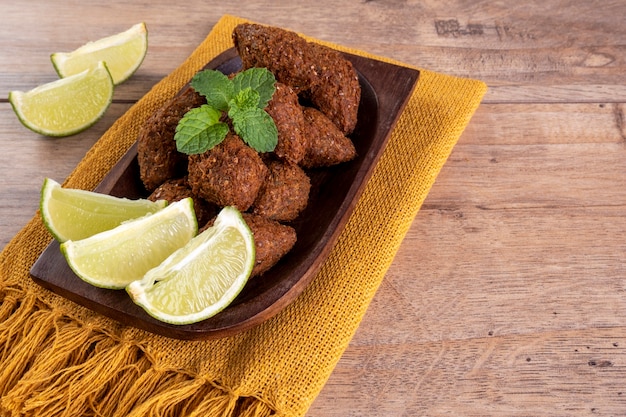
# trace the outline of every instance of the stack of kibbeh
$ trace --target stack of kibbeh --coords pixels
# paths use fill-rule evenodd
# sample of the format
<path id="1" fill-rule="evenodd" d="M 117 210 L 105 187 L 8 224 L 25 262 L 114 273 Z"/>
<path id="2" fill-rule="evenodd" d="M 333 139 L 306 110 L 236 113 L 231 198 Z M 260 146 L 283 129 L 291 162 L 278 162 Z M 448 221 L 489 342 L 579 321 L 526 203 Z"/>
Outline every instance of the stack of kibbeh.
<path id="1" fill-rule="evenodd" d="M 278 132 L 278 143 L 272 152 L 260 153 L 247 145 L 232 129 L 221 143 L 201 154 L 187 155 L 178 151 L 174 138 L 177 124 L 187 111 L 206 103 L 206 99 L 189 86 L 153 114 L 142 128 L 138 140 L 138 159 L 141 179 L 152 200 L 163 199 L 172 202 L 188 197 L 193 198 L 200 231 L 212 224 L 215 216 L 222 207 L 233 206 L 240 210 L 254 237 L 256 249 L 256 263 L 251 276 L 263 274 L 293 247 L 297 238 L 294 228 L 289 225 L 307 205 L 311 186 L 307 170 L 325 168 L 356 158 L 355 148 L 349 136 L 355 128 L 361 91 L 357 74 L 351 63 L 335 50 L 307 41 L 291 31 L 257 24 L 240 24 L 233 31 L 234 45 L 242 61 L 242 71 L 253 67 L 269 69 L 276 79 L 275 92 L 265 110 L 274 121 Z"/>

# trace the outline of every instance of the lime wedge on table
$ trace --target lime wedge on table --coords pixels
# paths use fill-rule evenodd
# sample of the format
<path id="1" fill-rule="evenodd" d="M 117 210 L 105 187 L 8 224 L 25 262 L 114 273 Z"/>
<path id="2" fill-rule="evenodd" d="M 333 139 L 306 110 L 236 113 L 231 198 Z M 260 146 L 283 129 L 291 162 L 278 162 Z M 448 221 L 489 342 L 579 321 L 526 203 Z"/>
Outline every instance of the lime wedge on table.
<path id="1" fill-rule="evenodd" d="M 27 92 L 13 91 L 9 92 L 9 100 L 20 121 L 28 128 L 43 135 L 52 136 L 68 136 L 82 131 L 89 127 L 99 120 L 111 103 L 114 90 L 113 82 L 105 64 L 101 62 L 95 67 L 72 76 L 41 85 Z"/>
<path id="2" fill-rule="evenodd" d="M 61 244 L 61 250 L 73 271 L 83 280 L 95 286 L 104 288 L 119 289 L 126 287 L 129 283 L 143 277 L 146 272 L 158 265 L 176 250 L 186 245 L 197 233 L 197 223 L 191 198 L 186 198 L 170 205 L 154 214 L 126 222 L 113 229 L 102 232 L 85 239 L 74 241 L 69 240 Z"/>
<path id="3" fill-rule="evenodd" d="M 232 207 L 225 207 L 218 216 L 213 226 L 207 229 L 192 240 L 184 247 L 174 253 L 159 266 L 149 271 L 143 279 L 130 283 L 126 289 L 135 303 L 141 306 L 150 315 L 162 321 L 174 324 L 186 324 L 198 322 L 216 314 L 230 304 L 244 287 L 251 273 L 255 260 L 255 248 L 252 234 L 238 210 Z"/>
<path id="4" fill-rule="evenodd" d="M 60 52 L 51 54 L 51 60 L 55 69 L 60 77 L 67 77 L 95 67 L 99 61 L 104 61 L 109 69 L 115 86 L 126 80 L 138 69 L 146 55 L 148 43 L 146 27 L 144 23 L 138 23 L 126 31 L 88 43 L 71 52 Z"/>
<path id="5" fill-rule="evenodd" d="M 168 204 L 164 199 L 155 202 L 145 199 L 132 200 L 85 190 L 64 188 L 58 183 L 50 178 L 46 178 L 41 190 L 40 207 L 41 216 L 45 225 L 53 236 L 60 242 L 83 239 L 100 232 L 111 229 L 126 221 L 159 211 Z"/>

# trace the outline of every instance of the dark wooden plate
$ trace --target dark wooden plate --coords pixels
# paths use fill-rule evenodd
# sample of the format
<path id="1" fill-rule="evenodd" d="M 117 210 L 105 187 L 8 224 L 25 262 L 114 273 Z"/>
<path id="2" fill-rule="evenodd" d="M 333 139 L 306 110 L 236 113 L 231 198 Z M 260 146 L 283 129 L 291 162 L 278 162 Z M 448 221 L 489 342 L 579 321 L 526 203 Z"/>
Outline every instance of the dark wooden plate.
<path id="1" fill-rule="evenodd" d="M 292 250 L 276 265 L 261 277 L 252 279 L 229 307 L 212 318 L 191 325 L 172 325 L 155 320 L 133 303 L 125 291 L 100 289 L 83 282 L 69 268 L 56 241 L 51 242 L 30 270 L 35 282 L 70 300 L 123 323 L 171 338 L 195 340 L 228 336 L 257 325 L 278 313 L 298 296 L 313 279 L 331 250 L 355 206 L 388 140 L 390 133 L 413 90 L 419 75 L 419 71 L 354 55 L 345 54 L 358 71 L 362 89 L 362 95 L 356 128 L 351 136 L 359 156 L 355 160 L 327 169 L 309 171 L 312 185 L 308 206 L 292 224 L 297 233 L 298 241 Z M 147 197 L 147 192 L 139 180 L 136 143 L 112 169 L 95 190 L 99 192 L 132 198 Z M 234 49 L 229 49 L 205 66 L 228 74 L 240 69 L 241 62 Z"/>

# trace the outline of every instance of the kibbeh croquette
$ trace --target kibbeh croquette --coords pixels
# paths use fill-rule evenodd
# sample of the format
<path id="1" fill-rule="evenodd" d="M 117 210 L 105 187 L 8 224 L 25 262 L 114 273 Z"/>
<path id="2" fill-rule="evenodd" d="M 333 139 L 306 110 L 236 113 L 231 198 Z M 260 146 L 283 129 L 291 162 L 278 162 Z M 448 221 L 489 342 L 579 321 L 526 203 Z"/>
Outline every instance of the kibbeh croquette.
<path id="1" fill-rule="evenodd" d="M 233 41 L 242 61 L 242 70 L 254 67 L 264 67 L 273 72 L 276 79 L 275 92 L 265 109 L 276 124 L 278 135 L 277 147 L 271 152 L 260 153 L 249 146 L 231 130 L 220 144 L 201 154 L 187 155 L 177 151 L 174 138 L 177 124 L 187 111 L 206 103 L 206 99 L 189 86 L 159 109 L 148 119 L 138 138 L 138 159 L 141 179 L 152 200 L 163 199 L 172 202 L 191 196 L 201 232 L 213 224 L 214 218 L 222 207 L 233 206 L 239 210 L 254 235 L 256 251 L 256 262 L 251 276 L 258 276 L 274 266 L 297 243 L 296 229 L 285 223 L 294 222 L 308 204 L 311 181 L 306 170 L 324 168 L 354 159 L 356 155 L 355 147 L 348 135 L 354 130 L 361 93 L 357 74 L 350 62 L 339 53 L 327 47 L 308 42 L 292 31 L 253 24 L 241 24 L 233 32 Z"/>
<path id="2" fill-rule="evenodd" d="M 274 160 L 267 163 L 269 172 L 260 190 L 252 208 L 252 213 L 274 220 L 286 222 L 294 220 L 307 205 L 311 185 L 309 178 L 305 172 L 297 165 L 287 161 Z"/>
<path id="3" fill-rule="evenodd" d="M 351 140 L 342 133 L 334 124 L 329 122 L 327 117 L 322 113 L 316 109 L 311 107 L 304 107 L 303 111 L 305 123 L 305 134 L 308 138 L 310 143 L 306 154 L 300 165 L 306 168 L 326 167 L 349 161 L 356 157 L 356 151 L 354 145 Z"/>
<path id="4" fill-rule="evenodd" d="M 284 255 L 288 253 L 297 241 L 296 231 L 292 227 L 258 215 L 247 213 L 242 214 L 245 221 L 251 230 L 254 238 L 256 254 L 255 264 L 251 276 L 257 276 L 262 274 L 268 270 L 278 262 Z"/>
<path id="5" fill-rule="evenodd" d="M 188 162 L 188 183 L 195 194 L 204 199 L 221 207 L 228 206 L 234 206 L 242 212 L 248 210 L 256 198 L 259 190 L 267 174 L 267 168 L 256 151 L 244 143 L 242 139 L 234 133 L 229 132 L 224 140 L 213 148 L 201 154 L 190 155 Z"/>
<path id="6" fill-rule="evenodd" d="M 168 180 L 155 189 L 147 198 L 152 201 L 165 200 L 171 203 L 190 197 L 193 199 L 194 210 L 196 215 L 197 221 L 200 226 L 206 223 L 218 213 L 218 207 L 201 198 L 194 194 L 188 183 L 187 178 L 183 178 Z"/>
<path id="7" fill-rule="evenodd" d="M 146 189 L 151 192 L 167 180 L 184 176 L 187 169 L 187 155 L 178 152 L 174 138 L 177 124 L 187 111 L 206 103 L 205 98 L 196 92 L 191 87 L 187 87 L 182 93 L 174 97 L 152 115 L 143 126 L 138 137 L 138 159 L 140 170 L 140 177 Z"/>
<path id="8" fill-rule="evenodd" d="M 312 52 L 311 62 L 314 67 L 319 81 L 313 84 L 310 91 L 310 99 L 313 105 L 323 113 L 346 135 L 352 133 L 356 125 L 361 93 L 361 89 L 357 74 L 351 63 L 338 52 L 328 47 L 314 43 L 307 44 Z"/>
<path id="9" fill-rule="evenodd" d="M 291 86 L 297 94 L 307 96 L 315 107 L 324 113 L 346 135 L 352 133 L 356 125 L 361 93 L 361 89 L 357 73 L 352 64 L 338 52 L 326 46 L 307 41 L 295 33 L 284 29 L 254 24 L 245 23 L 237 26 L 233 32 L 233 42 L 242 60 L 243 70 L 253 67 L 265 67 L 273 73 L 278 81 Z"/>
<path id="10" fill-rule="evenodd" d="M 273 119 L 277 128 L 278 134 L 278 141 L 276 147 L 273 152 L 278 157 L 297 164 L 301 161 L 306 153 L 308 146 L 308 142 L 307 138 L 304 134 L 304 118 L 301 107 L 299 103 L 297 95 L 292 88 L 282 83 L 277 82 L 275 91 L 265 110 Z"/>
<path id="11" fill-rule="evenodd" d="M 233 31 L 233 43 L 242 61 L 242 70 L 254 67 L 266 68 L 275 75 L 276 80 L 292 87 L 297 94 L 310 90 L 311 84 L 315 79 L 307 53 L 307 41 L 293 32 L 277 28 L 264 26 L 256 24 L 239 24 Z"/>

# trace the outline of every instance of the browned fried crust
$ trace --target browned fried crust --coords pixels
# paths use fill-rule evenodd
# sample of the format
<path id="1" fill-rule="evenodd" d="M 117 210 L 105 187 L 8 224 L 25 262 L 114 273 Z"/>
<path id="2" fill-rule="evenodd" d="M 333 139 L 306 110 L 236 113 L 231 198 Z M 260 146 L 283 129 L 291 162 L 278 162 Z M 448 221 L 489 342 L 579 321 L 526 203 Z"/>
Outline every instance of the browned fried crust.
<path id="1" fill-rule="evenodd" d="M 242 61 L 243 70 L 253 67 L 266 68 L 272 72 L 277 80 L 292 87 L 296 93 L 310 89 L 313 78 L 312 68 L 308 64 L 308 58 L 305 54 L 307 42 L 295 33 L 278 28 L 262 26 L 257 24 L 240 24 L 233 30 L 233 42 Z"/>
<path id="2" fill-rule="evenodd" d="M 234 44 L 242 60 L 244 70 L 251 67 L 264 67 L 273 72 L 277 80 L 292 87 L 297 94 L 305 94 L 310 98 L 314 106 L 321 110 L 346 136 L 355 129 L 361 92 L 357 74 L 351 63 L 338 52 L 325 46 L 306 41 L 295 33 L 284 29 L 253 24 L 240 24 L 233 31 Z"/>
<path id="3" fill-rule="evenodd" d="M 269 172 L 264 182 L 254 203 L 252 211 L 254 213 L 278 221 L 290 221 L 295 219 L 298 215 L 307 205 L 310 188 L 310 180 L 306 173 L 298 166 L 292 163 L 285 161 L 272 161 L 267 164 Z"/>
<path id="4" fill-rule="evenodd" d="M 327 117 L 322 113 L 316 109 L 309 107 L 305 107 L 303 111 L 305 122 L 305 133 L 309 139 L 309 147 L 305 156 L 301 162 L 301 166 L 307 168 L 326 167 L 349 161 L 356 156 L 356 151 L 354 145 L 351 140 L 342 133 L 334 124 L 329 122 Z"/>
<path id="5" fill-rule="evenodd" d="M 285 84 L 277 82 L 275 91 L 270 101 L 265 109 L 275 122 L 278 132 L 278 142 L 274 150 L 274 154 L 280 158 L 285 159 L 294 163 L 299 163 L 305 155 L 308 144 L 306 137 L 303 133 L 304 127 L 304 119 L 301 107 L 298 100 L 298 97 L 291 87 Z"/>
<path id="6" fill-rule="evenodd" d="M 318 80 L 312 87 L 310 93 L 311 102 L 323 113 L 346 135 L 351 133 L 355 128 L 357 121 L 358 108 L 360 100 L 361 90 L 357 74 L 353 67 L 351 62 L 346 59 L 338 52 L 325 46 L 313 43 L 308 43 L 311 50 L 311 61 L 315 68 Z"/>
<path id="7" fill-rule="evenodd" d="M 152 201 L 165 200 L 171 203 L 190 196 L 191 189 L 188 186 L 186 178 L 181 178 L 177 179 L 172 179 L 165 182 L 156 188 L 147 198 Z"/>
<path id="8" fill-rule="evenodd" d="M 190 197 L 193 199 L 194 209 L 199 226 L 202 226 L 217 214 L 217 207 L 214 205 L 199 197 L 193 193 L 187 181 L 187 178 L 181 178 L 169 180 L 157 187 L 148 198 L 150 201 L 165 200 L 171 203 Z"/>
<path id="9" fill-rule="evenodd" d="M 253 233 L 255 243 L 256 255 L 256 261 L 251 276 L 257 276 L 267 271 L 279 261 L 285 254 L 291 250 L 297 239 L 295 230 L 291 227 L 263 217 L 254 214 L 244 213 L 243 217 Z"/>
<path id="10" fill-rule="evenodd" d="M 140 170 L 140 178 L 148 191 L 152 191 L 167 180 L 183 176 L 187 167 L 187 156 L 177 151 L 174 137 L 177 124 L 187 111 L 204 103 L 206 99 L 189 87 L 179 95 L 172 99 L 150 117 L 142 128 L 138 138 L 138 159 Z"/>
<path id="11" fill-rule="evenodd" d="M 245 144 L 241 138 L 231 131 L 221 143 L 203 154 L 190 155 L 188 167 L 188 182 L 194 193 L 210 202 L 222 207 L 227 206 L 235 206 L 241 211 L 246 211 L 253 203 L 264 180 L 267 173 L 267 169 L 257 152 Z"/>

